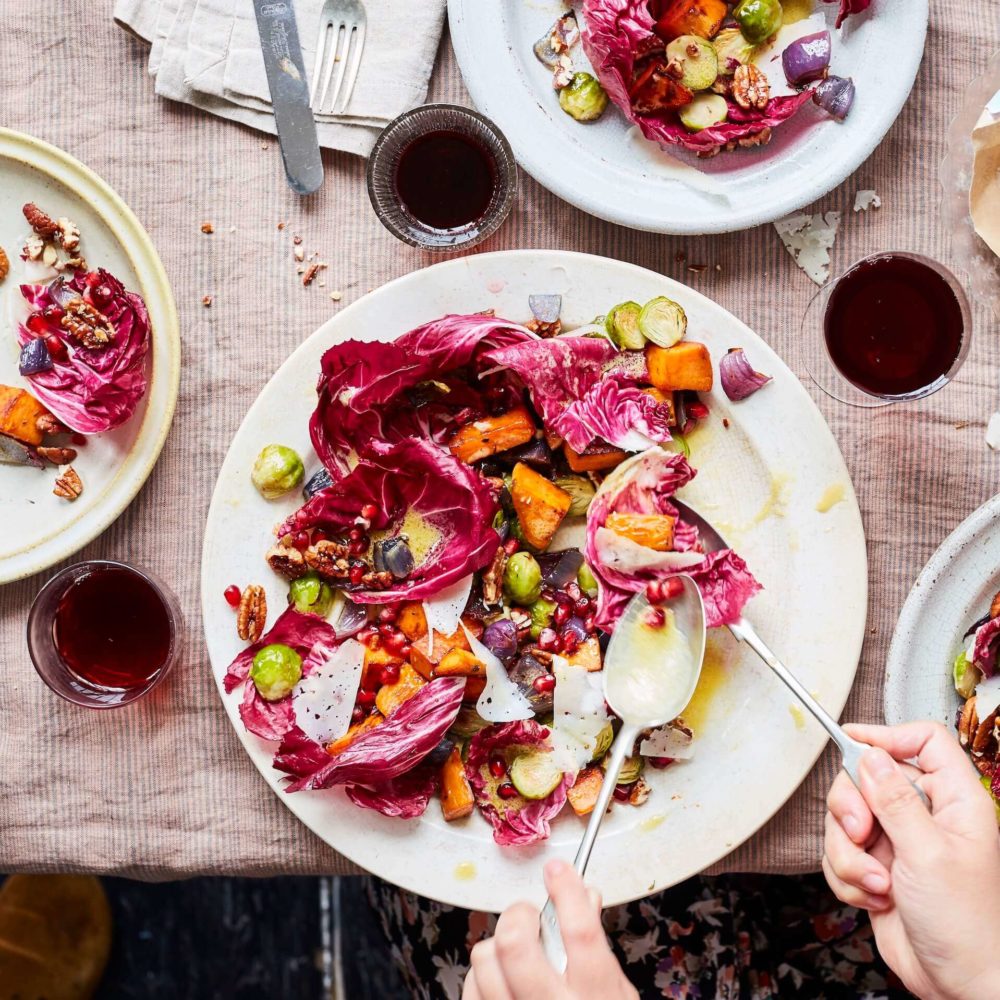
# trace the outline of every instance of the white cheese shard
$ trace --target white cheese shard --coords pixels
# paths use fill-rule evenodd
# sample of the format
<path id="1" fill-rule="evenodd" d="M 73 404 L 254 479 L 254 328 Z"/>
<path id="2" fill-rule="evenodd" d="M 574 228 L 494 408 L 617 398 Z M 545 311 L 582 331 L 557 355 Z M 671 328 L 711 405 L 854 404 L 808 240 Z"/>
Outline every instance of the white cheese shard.
<path id="1" fill-rule="evenodd" d="M 853 207 L 854 213 L 866 211 L 871 208 L 878 209 L 881 207 L 881 200 L 878 194 L 872 189 L 857 190 Z"/>
<path id="2" fill-rule="evenodd" d="M 705 559 L 705 554 L 693 551 L 679 552 L 671 551 L 659 552 L 616 533 L 602 526 L 595 532 L 595 546 L 600 559 L 611 568 L 625 574 L 643 571 L 667 570 L 680 571 L 702 563 Z"/>
<path id="3" fill-rule="evenodd" d="M 594 758 L 600 734 L 609 720 L 605 703 L 600 672 L 590 672 L 581 666 L 570 664 L 563 657 L 554 656 L 552 665 L 556 683 L 554 693 L 551 743 L 554 755 L 553 759 L 565 773 L 577 773 Z"/>
<path id="4" fill-rule="evenodd" d="M 476 708 L 479 715 L 488 722 L 496 723 L 530 719 L 535 716 L 528 700 L 515 683 L 511 680 L 503 663 L 468 630 L 464 623 L 460 623 L 469 642 L 472 653 L 486 665 L 486 684 L 477 702 Z"/>
<path id="5" fill-rule="evenodd" d="M 693 734 L 691 730 L 675 722 L 671 722 L 651 732 L 649 736 L 641 741 L 639 751 L 642 756 L 657 757 L 666 757 L 678 760 L 690 759 L 694 755 L 693 742 Z"/>
<path id="6" fill-rule="evenodd" d="M 1000 450 L 1000 412 L 996 412 L 990 418 L 987 426 L 986 435 L 986 442 L 989 447 L 994 450 Z"/>
<path id="7" fill-rule="evenodd" d="M 473 575 L 469 574 L 435 594 L 433 597 L 423 602 L 423 607 L 428 627 L 428 653 L 433 654 L 434 631 L 439 632 L 443 635 L 450 636 L 456 632 L 460 623 L 462 613 L 468 603 L 473 581 Z"/>
<path id="8" fill-rule="evenodd" d="M 835 242 L 840 222 L 841 213 L 833 211 L 813 215 L 798 213 L 777 221 L 773 224 L 780 238 L 798 266 L 818 285 L 823 285 L 829 276 L 830 252 Z"/>
<path id="9" fill-rule="evenodd" d="M 976 713 L 981 721 L 985 719 L 1000 707 L 1000 672 L 992 677 L 983 680 L 976 686 Z"/>
<path id="10" fill-rule="evenodd" d="M 324 745 L 347 733 L 360 683 L 366 647 L 354 639 L 349 639 L 335 648 L 324 650 L 318 646 L 313 648 L 309 658 L 319 661 L 309 674 L 300 681 L 293 694 L 292 708 L 297 725 L 310 738 Z"/>

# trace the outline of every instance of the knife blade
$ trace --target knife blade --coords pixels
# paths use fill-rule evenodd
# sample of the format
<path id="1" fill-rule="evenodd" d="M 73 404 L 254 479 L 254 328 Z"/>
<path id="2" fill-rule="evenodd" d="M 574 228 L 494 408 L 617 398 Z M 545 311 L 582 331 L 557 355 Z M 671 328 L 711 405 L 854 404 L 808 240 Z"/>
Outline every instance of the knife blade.
<path id="1" fill-rule="evenodd" d="M 292 0 L 254 0 L 254 8 L 282 158 L 289 186 L 299 195 L 314 193 L 322 184 L 324 173 L 313 113 L 310 107 L 308 90 Z"/>

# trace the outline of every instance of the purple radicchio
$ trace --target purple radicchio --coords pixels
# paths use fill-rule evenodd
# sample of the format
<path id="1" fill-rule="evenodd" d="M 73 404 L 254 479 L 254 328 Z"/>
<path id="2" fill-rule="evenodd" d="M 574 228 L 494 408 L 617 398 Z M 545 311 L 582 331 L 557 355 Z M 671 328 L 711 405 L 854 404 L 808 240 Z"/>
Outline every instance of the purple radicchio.
<path id="1" fill-rule="evenodd" d="M 838 29 L 846 18 L 851 15 L 860 13 L 868 9 L 873 0 L 839 0 L 839 7 L 835 24 Z M 838 2 L 838 0 L 823 0 L 828 3 Z"/>
<path id="2" fill-rule="evenodd" d="M 361 460 L 345 478 L 316 494 L 280 526 L 278 535 L 321 528 L 331 534 L 342 534 L 354 527 L 361 509 L 371 503 L 378 510 L 370 526 L 375 531 L 397 527 L 409 511 L 420 517 L 439 538 L 404 580 L 385 590 L 351 589 L 350 597 L 357 603 L 381 603 L 430 597 L 469 574 L 488 565 L 501 542 L 492 524 L 499 505 L 488 483 L 478 472 L 429 441 L 412 438 L 396 443 L 381 454 L 372 454 Z"/>
<path id="3" fill-rule="evenodd" d="M 145 359 L 149 348 L 150 328 L 146 306 L 141 296 L 126 290 L 121 282 L 106 270 L 87 273 L 78 272 L 68 282 L 61 279 L 46 285 L 21 285 L 20 290 L 33 315 L 40 315 L 46 326 L 44 336 L 52 335 L 66 346 L 65 357 L 53 356 L 51 368 L 28 375 L 33 392 L 69 429 L 86 434 L 98 433 L 120 426 L 132 416 L 147 387 Z M 75 301 L 84 303 L 99 312 L 107 322 L 111 332 L 108 343 L 98 346 L 86 346 L 52 317 Z M 18 341 L 22 348 L 39 334 L 22 322 L 18 329 Z"/>
<path id="4" fill-rule="evenodd" d="M 368 786 L 349 786 L 346 791 L 349 798 L 359 807 L 372 809 L 392 818 L 415 818 L 422 815 L 440 783 L 440 769 L 424 760 L 411 770 L 391 779 Z"/>
<path id="5" fill-rule="evenodd" d="M 539 800 L 528 800 L 520 796 L 508 799 L 500 797 L 497 790 L 502 781 L 491 774 L 489 764 L 491 756 L 498 755 L 507 759 L 508 765 L 520 752 L 550 751 L 550 730 L 530 720 L 488 726 L 474 735 L 469 744 L 466 762 L 466 772 L 480 810 L 493 826 L 494 841 L 503 846 L 523 846 L 547 839 L 550 833 L 550 822 L 564 806 L 569 788 L 576 776 L 568 773 L 549 795 Z"/>
<path id="6" fill-rule="evenodd" d="M 977 629 L 975 635 L 973 653 L 973 664 L 987 677 L 992 677 L 996 671 L 1000 649 L 1000 616 L 987 621 Z"/>

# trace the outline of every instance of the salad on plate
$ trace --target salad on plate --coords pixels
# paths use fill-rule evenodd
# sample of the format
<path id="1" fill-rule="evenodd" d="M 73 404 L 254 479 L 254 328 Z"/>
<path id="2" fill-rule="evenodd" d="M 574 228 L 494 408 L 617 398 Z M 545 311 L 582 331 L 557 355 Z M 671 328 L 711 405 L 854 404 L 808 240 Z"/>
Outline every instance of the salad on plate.
<path id="1" fill-rule="evenodd" d="M 310 471 L 300 454 L 281 443 L 264 443 L 250 476 L 266 501 L 302 492 L 304 503 L 278 523 L 261 559 L 288 585 L 288 603 L 269 625 L 265 589 L 257 584 L 226 589 L 244 647 L 223 678 L 227 693 L 242 688 L 240 715 L 248 731 L 274 744 L 273 763 L 291 794 L 342 787 L 355 805 L 401 819 L 421 816 L 435 798 L 446 822 L 459 822 L 477 811 L 489 821 L 498 845 L 527 845 L 547 838 L 553 818 L 566 808 L 583 817 L 592 810 L 604 779 L 602 763 L 619 724 L 602 699 L 601 672 L 606 644 L 631 595 L 644 590 L 652 603 L 663 605 L 676 595 L 678 573 L 690 574 L 701 590 L 710 628 L 735 621 L 760 587 L 741 557 L 731 550 L 704 553 L 696 528 L 682 520 L 671 499 L 698 474 L 688 459 L 685 435 L 709 414 L 701 394 L 713 389 L 715 368 L 706 345 L 687 339 L 685 309 L 669 298 L 619 303 L 588 327 L 563 331 L 559 295 L 533 295 L 524 325 L 486 313 L 442 316 L 388 342 L 344 341 L 324 353 L 308 432 L 320 466 Z M 614 797 L 620 807 L 641 805 L 652 792 L 643 772 L 691 757 L 694 733 L 680 720 L 642 734 L 622 771 Z M 718 360 L 719 378 L 729 399 L 744 399 L 768 383 L 737 347 Z"/>
<path id="2" fill-rule="evenodd" d="M 562 110 L 579 122 L 596 122 L 611 102 L 650 141 L 695 152 L 699 157 L 769 143 L 773 130 L 799 112 L 806 103 L 813 102 L 835 120 L 844 121 L 856 98 L 853 81 L 830 72 L 836 43 L 821 13 L 812 13 L 810 0 L 584 0 L 564 13 L 534 46 L 535 55 L 551 72 L 552 85 Z M 835 29 L 850 15 L 868 9 L 872 0 L 840 0 Z"/>

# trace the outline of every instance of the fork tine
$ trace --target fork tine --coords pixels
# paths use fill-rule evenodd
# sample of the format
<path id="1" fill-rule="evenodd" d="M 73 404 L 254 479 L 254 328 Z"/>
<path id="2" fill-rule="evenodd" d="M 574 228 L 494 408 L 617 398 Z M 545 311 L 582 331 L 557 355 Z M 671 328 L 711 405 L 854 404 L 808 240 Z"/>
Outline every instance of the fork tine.
<path id="1" fill-rule="evenodd" d="M 327 89 L 324 93 L 324 110 L 328 113 L 332 114 L 337 105 L 346 70 L 354 25 L 344 23 L 343 48 L 339 43 L 339 34 L 335 60 L 336 66 L 336 73 L 331 91 Z M 329 70 L 333 71 L 333 64 Z"/>
<path id="2" fill-rule="evenodd" d="M 317 105 L 318 89 L 322 73 L 322 69 L 326 53 L 327 41 L 331 26 L 329 22 L 324 20 L 321 26 L 317 42 L 312 81 L 310 89 L 310 106 L 315 113 L 318 109 Z"/>
<path id="3" fill-rule="evenodd" d="M 346 75 L 346 81 L 344 90 L 340 103 L 340 113 L 345 112 L 349 103 L 359 74 L 360 64 L 366 36 L 366 23 L 363 21 L 356 25 L 356 30 L 354 34 L 354 47 L 351 54 L 350 65 Z"/>
<path id="4" fill-rule="evenodd" d="M 324 79 L 318 102 L 317 110 L 321 113 L 328 113 L 328 95 L 335 68 L 337 67 L 337 58 L 340 48 L 341 30 L 347 27 L 341 22 L 333 24 L 333 32 L 330 45 L 325 55 Z"/>

